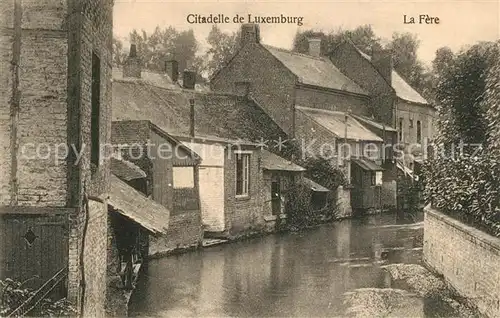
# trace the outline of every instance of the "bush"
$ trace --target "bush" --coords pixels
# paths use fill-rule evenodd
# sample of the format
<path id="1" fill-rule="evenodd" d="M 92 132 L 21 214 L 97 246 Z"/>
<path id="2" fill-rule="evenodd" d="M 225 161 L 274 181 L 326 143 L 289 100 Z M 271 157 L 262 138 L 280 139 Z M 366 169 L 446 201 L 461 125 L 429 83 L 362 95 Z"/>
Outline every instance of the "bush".
<path id="1" fill-rule="evenodd" d="M 287 194 L 286 202 L 287 220 L 287 225 L 290 229 L 295 230 L 302 229 L 306 227 L 310 226 L 315 223 L 314 216 L 311 210 L 310 202 L 311 198 L 311 191 L 309 186 L 306 183 L 298 181 L 295 185 Z"/>
<path id="2" fill-rule="evenodd" d="M 424 167 L 426 186 L 424 193 L 426 200 L 430 201 L 434 207 L 451 216 L 481 229 L 495 236 L 500 237 L 500 160 L 490 155 L 484 154 L 478 157 L 465 156 L 453 159 L 438 157 L 431 159 Z"/>
<path id="3" fill-rule="evenodd" d="M 23 283 L 8 278 L 4 280 L 0 280 L 0 316 L 4 316 L 8 315 L 22 304 L 29 298 L 35 295 L 36 291 L 28 288 L 23 288 Z M 48 298 L 44 298 L 29 314 L 32 316 L 47 317 L 66 317 L 75 316 L 77 313 L 76 309 L 72 307 L 71 303 L 64 298 L 57 301 Z"/>
<path id="4" fill-rule="evenodd" d="M 319 157 L 321 158 L 309 158 L 305 160 L 301 165 L 307 169 L 306 174 L 307 177 L 314 181 L 331 190 L 335 190 L 341 185 L 343 186 L 347 184 L 345 176 L 342 170 L 335 167 L 329 160 Z"/>
<path id="5" fill-rule="evenodd" d="M 327 198 L 326 206 L 322 209 L 316 210 L 312 208 L 311 201 L 312 192 L 309 185 L 303 181 L 300 181 L 296 183 L 295 187 L 288 192 L 286 200 L 287 222 L 287 227 L 292 230 L 299 230 L 326 222 L 335 219 L 337 216 L 337 210 L 335 196 L 329 195 Z"/>
<path id="6" fill-rule="evenodd" d="M 397 182 L 398 198 L 401 198 L 405 203 L 404 207 L 404 211 L 412 213 L 421 210 L 420 203 L 420 197 L 421 189 L 420 182 L 412 180 L 410 177 L 399 177 Z"/>
<path id="7" fill-rule="evenodd" d="M 438 129 L 437 142 L 445 151 L 428 161 L 424 167 L 425 197 L 436 209 L 500 238 L 500 144 L 497 140 L 500 136 L 500 87 L 499 80 L 500 60 L 498 56 L 500 42 L 494 43 L 485 42 L 477 44 L 460 53 L 452 62 L 446 73 L 440 79 L 436 95 L 440 103 L 438 110 Z M 455 151 L 461 141 L 475 146 L 465 148 L 462 153 Z M 480 144 L 484 150 L 479 153 L 474 153 L 478 148 Z"/>

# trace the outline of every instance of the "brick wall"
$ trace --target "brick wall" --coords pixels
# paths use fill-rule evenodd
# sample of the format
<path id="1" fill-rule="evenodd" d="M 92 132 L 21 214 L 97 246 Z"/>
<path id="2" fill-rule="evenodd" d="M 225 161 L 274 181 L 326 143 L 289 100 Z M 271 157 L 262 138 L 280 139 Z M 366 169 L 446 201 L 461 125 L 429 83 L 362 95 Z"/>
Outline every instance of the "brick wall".
<path id="1" fill-rule="evenodd" d="M 339 93 L 326 90 L 307 88 L 302 87 L 297 89 L 296 94 L 296 105 L 330 110 L 335 111 L 347 111 L 350 109 L 352 113 L 367 116 L 371 116 L 370 99 L 368 96 L 365 97 Z"/>
<path id="2" fill-rule="evenodd" d="M 0 103 L 5 106 L 0 107 L 0 205 L 6 205 L 10 203 L 10 198 L 11 158 L 11 152 L 10 147 L 11 137 L 10 102 L 12 95 L 12 75 L 11 71 L 12 51 L 12 46 L 13 36 L 0 33 Z M 0 23 L 2 23 L 2 27 L 12 26 L 12 13 L 8 11 L 12 9 L 13 2 L 7 2 L 5 1 L 0 4 Z"/>
<path id="3" fill-rule="evenodd" d="M 174 144 L 152 129 L 149 121 L 114 121 L 112 125 L 112 144 L 133 145 L 133 150 L 129 151 L 129 147 L 123 147 L 122 152 L 125 158 L 138 166 L 146 173 L 149 186 L 148 193 L 153 200 L 165 206 L 172 213 L 164 218 L 168 225 L 167 235 L 158 237 L 150 236 L 149 255 L 155 256 L 164 254 L 176 249 L 194 247 L 199 244 L 203 236 L 199 203 L 198 182 L 195 182 L 195 188 L 193 193 L 187 193 L 186 197 L 191 198 L 190 202 L 196 201 L 196 207 L 179 208 L 176 204 L 178 200 L 174 198 L 173 179 L 173 159 L 165 152 L 167 148 L 175 151 Z M 198 174 L 198 168 L 195 166 L 196 178 Z M 160 145 L 170 144 L 170 148 Z M 182 152 L 178 156 L 185 156 Z M 149 146 L 145 145 L 149 140 Z M 143 155 L 139 157 L 141 151 Z"/>
<path id="4" fill-rule="evenodd" d="M 162 255 L 177 249 L 194 248 L 199 246 L 203 237 L 203 230 L 201 224 L 200 210 L 194 210 L 192 211 L 183 211 L 170 217 L 168 230 L 166 236 L 156 237 L 150 237 L 149 255 L 152 256 Z"/>
<path id="5" fill-rule="evenodd" d="M 331 132 L 327 129 L 320 125 L 312 119 L 299 110 L 296 110 L 296 132 L 295 137 L 299 140 L 299 145 L 303 151 L 303 155 L 313 155 L 318 156 L 322 155 L 329 156 L 330 152 L 336 153 L 336 135 Z M 336 166 L 338 160 L 332 158 Z M 323 145 L 330 145 L 328 146 L 321 146 Z"/>
<path id="6" fill-rule="evenodd" d="M 108 213 L 107 204 L 89 200 L 88 221 L 87 231 L 85 237 L 83 258 L 84 266 L 84 280 L 85 288 L 83 316 L 102 317 L 104 314 L 104 310 L 106 295 L 107 249 L 107 221 Z"/>
<path id="7" fill-rule="evenodd" d="M 461 295 L 471 300 L 482 314 L 488 317 L 500 317 L 500 266 L 500 238 L 493 237 L 453 219 L 429 207 L 425 208 L 423 260 L 433 269 L 443 275 L 446 280 Z"/>
<path id="8" fill-rule="evenodd" d="M 241 150 L 246 151 L 252 151 L 250 158 L 250 181 L 249 196 L 241 198 L 236 197 L 236 155 L 232 151 L 226 158 L 224 166 L 225 216 L 226 228 L 230 236 L 236 236 L 262 230 L 264 226 L 263 211 L 261 192 L 263 174 L 260 165 L 260 153 L 259 149 L 242 147 Z"/>
<path id="9" fill-rule="evenodd" d="M 79 165 L 73 165 L 74 158 L 69 157 L 68 176 L 68 196 L 67 201 L 69 205 L 79 205 L 80 193 L 85 193 L 90 196 L 104 199 L 103 208 L 89 209 L 87 222 L 84 208 L 76 215 L 71 218 L 70 233 L 69 283 L 68 298 L 74 302 L 79 302 L 82 295 L 80 267 L 80 247 L 84 241 L 83 261 L 85 280 L 85 292 L 82 305 L 84 315 L 100 315 L 104 314 L 106 271 L 107 206 L 105 200 L 109 187 L 109 162 L 106 155 L 101 156 L 101 161 L 94 174 L 90 171 L 90 141 L 92 65 L 92 54 L 96 54 L 100 60 L 100 108 L 99 127 L 100 143 L 104 145 L 110 142 L 111 124 L 111 67 L 112 33 L 112 17 L 113 1 L 87 0 L 81 1 L 69 2 L 66 19 L 70 31 L 68 41 L 68 95 L 68 144 L 80 147 L 84 154 Z"/>
<path id="10" fill-rule="evenodd" d="M 1 58 L 0 62 L 1 72 L 0 96 L 4 106 L 0 112 L 0 129 L 2 141 L 0 160 L 0 205 L 57 206 L 64 206 L 66 198 L 66 168 L 64 159 L 56 160 L 54 151 L 55 145 L 65 145 L 67 137 L 66 131 L 67 61 L 68 42 L 64 22 L 66 10 L 66 2 L 43 3 L 33 2 L 20 2 L 16 11 L 14 7 L 14 1 L 3 1 L 0 9 L 2 16 L 2 27 L 9 28 L 0 34 Z M 42 32 L 31 31 L 36 28 L 46 30 Z M 41 156 L 36 156 L 37 146 Z M 9 114 L 12 110 L 12 120 Z"/>
<path id="11" fill-rule="evenodd" d="M 296 77 L 287 69 L 270 53 L 265 48 L 258 44 L 246 44 L 233 59 L 231 63 L 221 70 L 211 81 L 211 88 L 216 91 L 227 93 L 237 93 L 235 82 L 250 82 L 250 94 L 264 109 L 267 113 L 287 134 L 291 134 L 293 125 L 293 111 Z"/>
<path id="12" fill-rule="evenodd" d="M 417 121 L 420 121 L 422 126 L 422 143 L 427 138 L 432 139 L 434 133 L 433 120 L 435 117 L 435 110 L 429 106 L 413 104 L 402 100 L 398 100 L 397 105 L 397 120 L 399 126 L 399 119 L 403 117 L 403 134 L 405 143 L 417 143 Z M 413 127 L 410 127 L 410 119 L 413 119 Z"/>
<path id="13" fill-rule="evenodd" d="M 104 290 L 101 285 L 105 278 L 106 250 L 105 246 L 106 218 L 105 208 L 92 207 L 87 210 L 82 205 L 82 194 L 106 198 L 109 163 L 104 159 L 95 175 L 91 177 L 89 147 L 84 147 L 90 141 L 90 110 L 91 58 L 93 52 L 99 55 L 101 63 L 101 93 L 100 142 L 105 143 L 109 140 L 111 84 L 112 0 L 86 0 L 80 1 L 46 0 L 42 1 L 2 1 L 0 9 L 2 29 L 0 33 L 0 66 L 1 70 L 0 97 L 6 106 L 0 110 L 0 127 L 2 146 L 0 158 L 0 205 L 45 207 L 76 207 L 76 212 L 70 216 L 68 264 L 69 268 L 68 287 L 68 297 L 79 308 L 82 294 L 81 255 L 83 259 L 87 287 L 84 299 L 84 313 L 100 314 L 104 305 Z M 85 151 L 82 160 L 76 165 L 74 152 L 64 153 L 68 146 Z M 56 159 L 56 150 L 60 151 L 60 157 Z M 84 241 L 86 249 L 81 251 Z M 40 152 L 35 156 L 35 149 Z M 61 268 L 53 268 L 54 272 Z"/>
<path id="14" fill-rule="evenodd" d="M 394 122 L 393 105 L 395 101 L 395 93 L 390 84 L 385 81 L 379 72 L 375 69 L 371 63 L 357 53 L 353 47 L 349 43 L 344 43 L 339 46 L 331 53 L 330 58 L 335 65 L 346 75 L 353 80 L 371 94 L 371 107 L 376 120 L 387 124 L 393 126 Z"/>

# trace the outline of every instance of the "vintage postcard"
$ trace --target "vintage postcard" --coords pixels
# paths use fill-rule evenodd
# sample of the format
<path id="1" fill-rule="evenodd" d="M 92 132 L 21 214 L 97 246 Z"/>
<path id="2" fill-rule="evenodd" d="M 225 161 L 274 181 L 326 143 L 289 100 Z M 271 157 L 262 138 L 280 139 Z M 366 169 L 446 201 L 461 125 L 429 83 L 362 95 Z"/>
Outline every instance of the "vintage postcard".
<path id="1" fill-rule="evenodd" d="M 500 0 L 355 1 L 237 0 L 228 1 L 120 0 L 1 0 L 0 7 L 0 316 L 103 317 L 141 316 L 172 317 L 500 317 Z"/>

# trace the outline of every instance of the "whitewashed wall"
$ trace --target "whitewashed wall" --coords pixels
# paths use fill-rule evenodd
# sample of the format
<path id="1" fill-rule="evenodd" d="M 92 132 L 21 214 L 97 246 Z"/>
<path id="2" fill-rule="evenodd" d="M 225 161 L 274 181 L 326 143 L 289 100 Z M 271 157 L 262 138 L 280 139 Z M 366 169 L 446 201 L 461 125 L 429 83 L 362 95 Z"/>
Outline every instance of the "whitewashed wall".
<path id="1" fill-rule="evenodd" d="M 225 230 L 224 199 L 224 171 L 225 149 L 223 145 L 217 144 L 189 143 L 184 144 L 198 154 L 203 159 L 199 168 L 199 185 L 201 209 L 202 221 L 206 231 L 210 231 L 217 232 Z"/>

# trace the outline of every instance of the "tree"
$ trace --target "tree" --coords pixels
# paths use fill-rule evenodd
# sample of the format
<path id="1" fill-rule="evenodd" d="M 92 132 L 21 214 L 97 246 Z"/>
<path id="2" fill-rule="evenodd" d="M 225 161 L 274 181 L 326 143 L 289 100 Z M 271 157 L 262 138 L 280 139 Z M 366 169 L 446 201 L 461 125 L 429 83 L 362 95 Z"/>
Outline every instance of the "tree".
<path id="1" fill-rule="evenodd" d="M 198 43 L 192 30 L 178 32 L 174 27 L 168 27 L 164 29 L 156 27 L 154 31 L 150 34 L 143 30 L 139 31 L 135 29 L 129 34 L 129 38 L 130 42 L 136 45 L 137 53 L 141 60 L 143 68 L 153 71 L 164 72 L 164 62 L 168 59 L 176 59 L 179 64 L 179 70 L 183 70 L 189 67 L 196 65 L 196 53 L 198 50 Z M 122 65 L 127 56 L 124 51 L 123 44 L 119 39 L 113 39 L 113 46 L 114 52 L 113 60 L 114 64 L 118 66 Z"/>
<path id="2" fill-rule="evenodd" d="M 240 32 L 226 33 L 222 32 L 218 26 L 214 24 L 207 38 L 207 41 L 210 46 L 206 54 L 206 59 L 205 70 L 208 74 L 209 77 L 222 67 L 227 64 L 232 57 L 237 51 L 240 36 Z"/>
<path id="3" fill-rule="evenodd" d="M 326 55 L 345 39 L 348 39 L 362 51 L 369 54 L 373 46 L 377 46 L 381 47 L 380 38 L 376 36 L 371 26 L 372 25 L 363 25 L 351 30 L 345 30 L 341 28 L 338 29 L 329 33 L 325 33 L 322 31 L 317 32 L 312 30 L 306 30 L 301 32 L 297 32 L 294 39 L 293 47 L 293 51 L 306 54 L 308 51 L 308 39 L 312 37 L 322 38 L 321 49 L 321 54 Z"/>
<path id="4" fill-rule="evenodd" d="M 430 71 L 425 68 L 422 62 L 417 59 L 417 52 L 420 42 L 415 34 L 407 33 L 396 33 L 393 34 L 392 39 L 384 48 L 393 50 L 393 60 L 395 69 L 406 81 L 420 92 L 425 92 L 427 96 L 432 96 L 431 91 L 432 84 Z M 335 48 L 338 44 L 347 39 L 353 43 L 358 49 L 367 54 L 371 55 L 373 49 L 383 49 L 381 38 L 376 35 L 371 25 L 363 25 L 351 30 L 345 30 L 340 28 L 327 34 L 322 31 L 316 32 L 312 30 L 307 30 L 296 33 L 293 45 L 293 51 L 301 53 L 308 53 L 308 38 L 315 37 L 322 39 L 321 48 L 321 54 L 326 55 Z"/>
<path id="5" fill-rule="evenodd" d="M 113 49 L 112 60 L 113 66 L 119 66 L 123 65 L 124 62 L 127 56 L 127 55 L 124 51 L 123 43 L 119 38 L 113 37 Z"/>
<path id="6" fill-rule="evenodd" d="M 457 145 L 462 141 L 467 144 L 479 144 L 484 145 L 488 138 L 488 121 L 486 115 L 488 105 L 483 102 L 486 89 L 486 78 L 499 51 L 496 44 L 489 42 L 483 42 L 475 45 L 466 50 L 462 50 L 451 63 L 447 66 L 447 70 L 440 75 L 436 90 L 436 97 L 440 105 L 438 109 L 438 127 L 439 131 L 438 140 L 447 145 Z M 493 90 L 490 94 L 495 94 Z"/>
<path id="7" fill-rule="evenodd" d="M 500 58 L 497 57 L 493 66 L 491 67 L 486 80 L 486 90 L 484 100 L 484 105 L 487 109 L 486 117 L 487 117 L 489 132 L 489 138 L 488 142 L 490 151 L 496 156 L 500 156 Z M 500 52 L 500 40 L 496 44 L 496 50 Z"/>
<path id="8" fill-rule="evenodd" d="M 438 77 L 443 75 L 446 71 L 450 69 L 454 61 L 455 57 L 454 53 L 452 51 L 449 47 L 442 47 L 436 50 L 434 61 L 433 59 L 432 64 L 433 71 Z"/>
<path id="9" fill-rule="evenodd" d="M 393 33 L 391 42 L 385 48 L 393 50 L 393 57 L 394 69 L 411 85 L 419 91 L 424 90 L 419 88 L 421 88 L 424 80 L 423 76 L 425 68 L 421 62 L 417 59 L 417 52 L 420 42 L 415 34 L 407 33 L 400 33 L 397 32 Z"/>
<path id="10" fill-rule="evenodd" d="M 168 46 L 164 47 L 166 51 L 171 53 L 174 59 L 176 59 L 179 63 L 179 68 L 181 71 L 187 68 L 191 68 L 195 59 L 195 55 L 198 49 L 198 44 L 195 37 L 194 33 L 192 29 L 180 32 L 174 40 L 173 47 L 173 51 L 170 51 Z"/>

